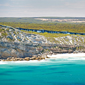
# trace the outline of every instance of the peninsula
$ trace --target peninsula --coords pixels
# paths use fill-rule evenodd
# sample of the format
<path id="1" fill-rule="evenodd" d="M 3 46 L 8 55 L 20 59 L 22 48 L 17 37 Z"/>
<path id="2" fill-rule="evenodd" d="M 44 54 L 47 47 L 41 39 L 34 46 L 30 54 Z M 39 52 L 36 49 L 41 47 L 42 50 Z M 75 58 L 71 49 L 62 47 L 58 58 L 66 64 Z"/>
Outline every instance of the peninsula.
<path id="1" fill-rule="evenodd" d="M 0 60 L 3 61 L 23 61 L 36 60 L 40 60 L 44 59 L 49 58 L 49 55 L 56 55 L 56 57 L 60 54 L 61 54 L 60 57 L 63 54 L 70 54 L 68 55 L 79 53 L 85 53 L 85 30 L 84 32 L 85 25 L 83 23 L 79 24 L 80 23 L 75 24 L 65 23 L 51 23 L 43 24 L 35 23 L 37 24 L 32 23 L 22 22 L 0 22 Z M 69 31 L 68 29 L 69 26 Z"/>

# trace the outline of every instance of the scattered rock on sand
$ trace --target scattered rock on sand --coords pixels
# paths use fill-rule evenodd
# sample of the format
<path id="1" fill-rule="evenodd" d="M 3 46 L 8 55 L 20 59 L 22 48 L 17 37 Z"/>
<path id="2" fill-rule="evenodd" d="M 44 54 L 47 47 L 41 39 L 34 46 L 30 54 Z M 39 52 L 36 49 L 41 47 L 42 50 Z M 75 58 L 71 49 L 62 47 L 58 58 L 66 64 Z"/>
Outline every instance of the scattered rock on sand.
<path id="1" fill-rule="evenodd" d="M 29 57 L 25 57 L 24 60 L 29 61 L 31 59 Z"/>

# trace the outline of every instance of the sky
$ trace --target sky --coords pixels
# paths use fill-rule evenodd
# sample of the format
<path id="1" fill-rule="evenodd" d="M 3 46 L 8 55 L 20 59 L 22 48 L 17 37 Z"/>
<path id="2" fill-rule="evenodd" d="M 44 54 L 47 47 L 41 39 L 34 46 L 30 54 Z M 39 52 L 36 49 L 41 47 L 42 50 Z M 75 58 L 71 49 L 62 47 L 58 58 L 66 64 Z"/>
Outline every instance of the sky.
<path id="1" fill-rule="evenodd" d="M 85 17 L 85 0 L 0 0 L 0 17 Z"/>

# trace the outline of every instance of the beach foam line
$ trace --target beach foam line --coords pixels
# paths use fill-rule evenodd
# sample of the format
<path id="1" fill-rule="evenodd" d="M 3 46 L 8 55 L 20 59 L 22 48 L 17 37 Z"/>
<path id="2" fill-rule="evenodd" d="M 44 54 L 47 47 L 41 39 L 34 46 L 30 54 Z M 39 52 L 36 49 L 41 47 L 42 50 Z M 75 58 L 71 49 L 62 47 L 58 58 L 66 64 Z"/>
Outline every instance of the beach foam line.
<path id="1" fill-rule="evenodd" d="M 61 54 L 51 55 L 47 55 L 47 57 L 52 58 L 66 58 L 79 57 L 85 57 L 85 53 L 64 53 L 66 54 Z"/>
<path id="2" fill-rule="evenodd" d="M 20 63 L 32 63 L 41 62 L 45 62 L 47 60 L 39 60 L 41 61 L 37 60 L 30 60 L 28 61 L 13 61 L 11 62 Z"/>
<path id="3" fill-rule="evenodd" d="M 38 61 L 40 60 L 36 60 L 24 61 L 0 61 L 0 64 L 15 64 L 13 63 L 17 64 L 21 64 L 34 63 L 38 63 L 45 62 L 49 62 L 49 59 L 45 59 L 47 60 L 42 60 Z"/>
<path id="4" fill-rule="evenodd" d="M 7 62 L 0 61 L 0 64 L 7 64 Z"/>

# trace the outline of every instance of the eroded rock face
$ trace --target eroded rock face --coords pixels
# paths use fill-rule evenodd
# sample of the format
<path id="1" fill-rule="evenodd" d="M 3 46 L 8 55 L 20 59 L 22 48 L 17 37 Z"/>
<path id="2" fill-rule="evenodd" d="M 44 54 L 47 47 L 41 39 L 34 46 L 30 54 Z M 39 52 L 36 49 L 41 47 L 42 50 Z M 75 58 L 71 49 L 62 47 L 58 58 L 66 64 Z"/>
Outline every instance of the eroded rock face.
<path id="1" fill-rule="evenodd" d="M 26 49 L 26 48 L 25 49 L 23 48 L 23 50 L 19 48 L 19 46 L 17 46 L 14 48 L 12 46 L 7 47 L 7 46 L 4 46 L 2 45 L 2 46 L 0 46 L 0 58 L 7 58 L 7 57 L 19 57 L 20 58 L 21 57 L 22 58 L 22 57 L 27 57 L 27 56 L 30 56 L 30 57 L 34 55 L 37 54 L 37 51 L 36 51 L 36 46 L 35 49 Z M 4 42 L 3 42 L 4 43 Z M 11 44 L 11 43 L 10 44 Z M 20 45 L 21 46 L 21 45 Z M 23 46 L 22 46 L 23 47 Z M 29 47 L 29 46 L 28 47 Z"/>
<path id="2" fill-rule="evenodd" d="M 1 59 L 5 59 L 9 57 L 14 57 L 19 58 L 28 57 L 26 56 L 32 57 L 34 55 L 40 54 L 43 49 L 40 50 L 40 49 L 37 50 L 38 47 L 36 47 L 40 44 L 50 43 L 46 41 L 48 40 L 43 36 L 34 34 L 28 34 L 30 33 L 27 34 L 19 30 L 12 27 L 6 26 L 2 26 L 0 29 L 0 57 Z"/>
<path id="3" fill-rule="evenodd" d="M 43 58 L 44 59 L 45 58 L 47 54 L 52 53 L 50 54 L 57 53 L 55 54 L 60 53 L 70 53 L 74 51 L 75 49 L 74 48 L 76 47 L 71 48 L 67 46 L 66 48 L 65 46 L 63 50 L 62 46 L 58 47 L 54 47 L 57 46 L 52 44 L 53 45 L 44 44 L 46 45 L 42 44 L 44 45 L 40 44 L 38 45 L 37 43 L 36 45 L 34 44 L 35 45 L 31 44 L 32 45 L 28 44 L 17 43 L 9 42 L 0 42 L 0 59 L 7 59 L 9 57 L 20 58 L 24 58 L 29 56 L 30 58 L 30 60 L 36 60 L 34 59 L 41 60 Z"/>

